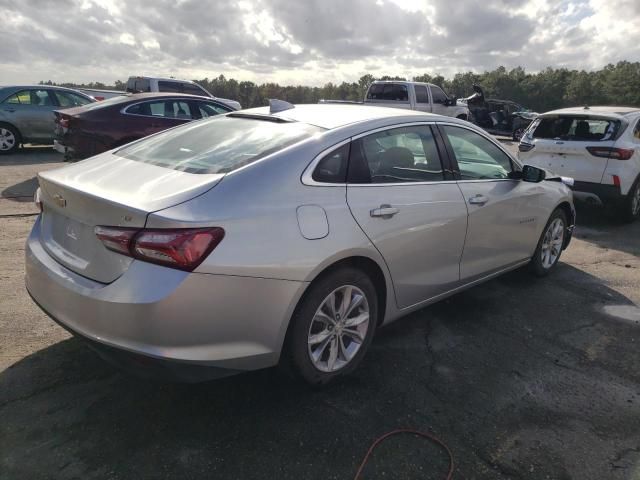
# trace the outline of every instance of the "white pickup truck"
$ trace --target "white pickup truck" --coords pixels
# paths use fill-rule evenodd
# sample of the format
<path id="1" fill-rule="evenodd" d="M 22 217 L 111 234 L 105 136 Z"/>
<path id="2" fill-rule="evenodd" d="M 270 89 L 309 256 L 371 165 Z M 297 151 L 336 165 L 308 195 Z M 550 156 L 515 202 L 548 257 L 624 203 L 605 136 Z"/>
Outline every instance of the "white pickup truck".
<path id="1" fill-rule="evenodd" d="M 465 120 L 469 119 L 469 111 L 467 106 L 458 102 L 456 98 L 449 97 L 439 86 L 428 83 L 404 81 L 374 81 L 369 87 L 364 100 L 364 104 L 416 110 L 454 117 Z"/>

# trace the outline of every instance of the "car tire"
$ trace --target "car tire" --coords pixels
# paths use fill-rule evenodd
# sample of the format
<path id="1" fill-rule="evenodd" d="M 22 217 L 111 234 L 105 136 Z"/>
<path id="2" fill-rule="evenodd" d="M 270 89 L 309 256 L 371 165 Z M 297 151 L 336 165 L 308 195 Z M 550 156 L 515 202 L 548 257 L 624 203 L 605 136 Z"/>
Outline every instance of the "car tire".
<path id="1" fill-rule="evenodd" d="M 17 151 L 21 142 L 21 137 L 19 132 L 16 128 L 9 124 L 0 123 L 0 155 L 13 153 Z"/>
<path id="2" fill-rule="evenodd" d="M 377 324 L 378 302 L 375 286 L 370 278 L 362 271 L 348 267 L 342 267 L 321 277 L 310 286 L 293 315 L 286 343 L 286 366 L 289 371 L 312 386 L 322 386 L 353 371 L 364 357 L 373 338 Z M 347 295 L 350 300 L 345 302 Z"/>
<path id="3" fill-rule="evenodd" d="M 640 176 L 630 189 L 625 199 L 621 203 L 618 217 L 622 223 L 630 223 L 639 218 L 640 218 Z"/>
<path id="4" fill-rule="evenodd" d="M 532 257 L 529 265 L 532 272 L 537 276 L 542 277 L 547 275 L 554 270 L 560 258 L 567 233 L 567 217 L 563 209 L 557 208 L 551 215 L 543 230 L 535 251 Z"/>

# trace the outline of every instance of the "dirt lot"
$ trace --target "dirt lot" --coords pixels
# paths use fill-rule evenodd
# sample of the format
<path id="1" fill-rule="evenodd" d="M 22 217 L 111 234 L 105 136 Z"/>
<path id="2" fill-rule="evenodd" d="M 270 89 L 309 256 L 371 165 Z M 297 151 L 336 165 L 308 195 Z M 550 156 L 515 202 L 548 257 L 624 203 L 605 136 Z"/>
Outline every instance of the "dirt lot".
<path id="1" fill-rule="evenodd" d="M 129 479 L 168 478 L 191 479 L 351 479 L 370 442 L 382 433 L 403 426 L 434 432 L 449 445 L 456 460 L 455 479 L 640 479 L 640 268 L 640 222 L 625 227 L 607 220 L 600 211 L 580 209 L 576 236 L 554 275 L 541 281 L 520 270 L 422 310 L 380 331 L 362 367 L 349 380 L 324 391 L 311 391 L 267 370 L 200 385 L 163 384 L 134 378 L 113 369 L 41 313 L 30 300 L 23 287 L 23 243 L 32 222 L 33 173 L 57 166 L 60 157 L 43 149 L 33 149 L 0 161 L 0 479 Z M 435 447 L 410 436 L 393 438 L 381 446 L 365 471 L 365 478 L 444 478 L 447 456 Z"/>

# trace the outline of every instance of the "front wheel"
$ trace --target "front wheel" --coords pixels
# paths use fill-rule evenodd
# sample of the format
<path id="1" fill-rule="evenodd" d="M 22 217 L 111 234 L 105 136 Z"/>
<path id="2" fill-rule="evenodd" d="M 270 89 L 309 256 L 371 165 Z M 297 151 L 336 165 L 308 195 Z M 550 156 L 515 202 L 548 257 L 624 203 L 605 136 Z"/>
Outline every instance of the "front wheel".
<path id="1" fill-rule="evenodd" d="M 567 217 L 563 210 L 557 208 L 550 217 L 544 229 L 533 256 L 530 262 L 530 266 L 534 274 L 538 276 L 547 276 L 556 266 L 560 257 L 564 243 L 567 227 Z"/>
<path id="2" fill-rule="evenodd" d="M 374 285 L 368 276 L 359 270 L 351 268 L 343 268 L 333 272 L 322 278 L 312 285 L 298 307 L 292 319 L 291 330 L 287 340 L 288 359 L 294 372 L 308 383 L 315 386 L 323 385 L 354 370 L 364 356 L 372 340 L 376 326 L 378 302 Z"/>
<path id="3" fill-rule="evenodd" d="M 0 154 L 7 154 L 14 153 L 18 148 L 20 143 L 19 140 L 19 134 L 17 130 L 10 125 L 2 124 L 0 127 Z"/>

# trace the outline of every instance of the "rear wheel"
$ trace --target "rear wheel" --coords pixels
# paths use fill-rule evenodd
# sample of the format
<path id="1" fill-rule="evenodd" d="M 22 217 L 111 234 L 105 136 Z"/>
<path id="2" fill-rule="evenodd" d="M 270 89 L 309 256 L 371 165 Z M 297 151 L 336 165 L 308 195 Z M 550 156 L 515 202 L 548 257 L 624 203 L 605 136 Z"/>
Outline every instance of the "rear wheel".
<path id="1" fill-rule="evenodd" d="M 550 217 L 544 229 L 533 256 L 530 262 L 530 266 L 534 274 L 538 276 L 547 276 L 556 266 L 560 257 L 564 243 L 567 226 L 567 220 L 565 212 L 560 209 L 556 209 Z"/>
<path id="2" fill-rule="evenodd" d="M 629 223 L 640 217 L 640 177 L 631 188 L 626 198 L 622 203 L 619 217 L 622 222 Z"/>
<path id="3" fill-rule="evenodd" d="M 6 124 L 0 124 L 0 154 L 7 154 L 14 153 L 19 147 L 20 141 L 20 137 L 19 133 L 16 128 L 10 125 Z"/>
<path id="4" fill-rule="evenodd" d="M 341 268 L 325 276 L 312 285 L 296 310 L 287 341 L 288 359 L 292 370 L 309 384 L 317 386 L 326 384 L 353 371 L 363 358 L 373 338 L 377 321 L 377 298 L 375 288 L 369 277 L 359 270 L 351 268 Z"/>

